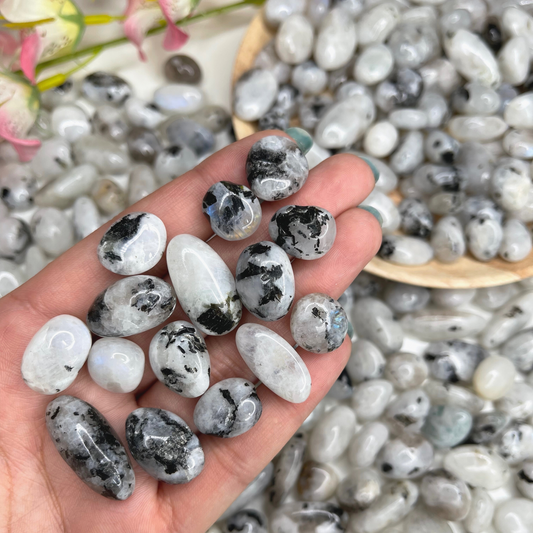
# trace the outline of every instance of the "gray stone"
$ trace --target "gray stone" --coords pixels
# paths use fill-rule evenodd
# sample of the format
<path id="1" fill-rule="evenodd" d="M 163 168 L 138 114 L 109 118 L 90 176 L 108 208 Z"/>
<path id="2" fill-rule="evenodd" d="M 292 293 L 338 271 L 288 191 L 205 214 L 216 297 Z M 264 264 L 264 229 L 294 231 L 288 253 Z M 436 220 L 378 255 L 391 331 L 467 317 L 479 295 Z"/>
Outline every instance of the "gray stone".
<path id="1" fill-rule="evenodd" d="M 459 521 L 464 520 L 470 511 L 472 499 L 470 491 L 467 485 L 464 481 L 455 478 L 443 470 L 435 470 L 430 473 L 425 475 L 421 482 L 420 493 L 422 498 L 430 513 L 439 517 L 445 520 L 454 521 Z"/>

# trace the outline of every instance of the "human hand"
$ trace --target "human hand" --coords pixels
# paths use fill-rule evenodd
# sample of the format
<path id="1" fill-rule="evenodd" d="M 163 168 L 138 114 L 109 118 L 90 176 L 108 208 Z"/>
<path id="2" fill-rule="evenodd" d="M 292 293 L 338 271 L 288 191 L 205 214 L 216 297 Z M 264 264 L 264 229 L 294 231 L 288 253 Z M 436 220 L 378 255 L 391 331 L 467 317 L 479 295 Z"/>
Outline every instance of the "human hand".
<path id="1" fill-rule="evenodd" d="M 70 314 L 85 321 L 88 309 L 98 294 L 121 277 L 103 268 L 97 258 L 96 249 L 108 223 L 72 248 L 19 288 L 0 300 L 0 391 L 0 526 L 4 531 L 21 532 L 125 533 L 142 532 L 204 533 L 245 487 L 278 452 L 327 392 L 346 364 L 351 345 L 348 339 L 334 352 L 317 356 L 298 348 L 312 376 L 312 390 L 308 400 L 300 404 L 287 403 L 262 385 L 257 389 L 264 408 L 261 418 L 251 431 L 231 440 L 199 435 L 205 454 L 205 468 L 199 476 L 186 485 L 169 485 L 153 479 L 133 461 L 136 479 L 135 493 L 125 501 L 109 500 L 93 492 L 79 480 L 57 452 L 45 426 L 45 408 L 52 398 L 32 391 L 23 382 L 20 371 L 21 359 L 27 344 L 44 323 L 58 314 Z M 377 221 L 369 212 L 355 208 L 374 188 L 374 178 L 368 164 L 353 155 L 341 154 L 328 159 L 312 170 L 304 188 L 284 201 L 262 203 L 263 218 L 260 228 L 245 241 L 229 242 L 216 237 L 209 242 L 234 273 L 241 250 L 254 242 L 269 240 L 268 223 L 275 212 L 284 205 L 317 205 L 333 213 L 337 223 L 337 236 L 333 248 L 321 259 L 314 261 L 294 260 L 293 265 L 296 283 L 295 301 L 309 293 L 321 291 L 337 299 L 379 248 L 381 232 Z M 169 239 L 181 233 L 190 233 L 206 241 L 213 233 L 201 207 L 204 194 L 211 185 L 222 179 L 246 185 L 245 162 L 248 151 L 258 139 L 275 132 L 262 132 L 238 142 L 213 155 L 197 167 L 129 208 L 127 212 L 142 211 L 153 213 L 165 222 Z M 101 388 L 92 381 L 85 366 L 65 393 L 89 402 L 104 415 L 125 444 L 125 422 L 128 414 L 139 407 L 159 407 L 178 414 L 194 429 L 192 413 L 197 400 L 180 397 L 158 381 L 147 362 L 141 384 L 133 394 L 115 394 Z M 228 335 L 206 339 L 211 361 L 211 384 L 234 376 L 257 382 L 235 348 L 235 330 Z M 293 344 L 289 327 L 289 316 L 266 325 Z M 147 352 L 150 341 L 157 328 L 130 338 Z M 149 274 L 168 280 L 166 261 L 162 260 Z M 178 306 L 168 322 L 189 319 Z M 260 321 L 245 311 L 241 323 Z"/>

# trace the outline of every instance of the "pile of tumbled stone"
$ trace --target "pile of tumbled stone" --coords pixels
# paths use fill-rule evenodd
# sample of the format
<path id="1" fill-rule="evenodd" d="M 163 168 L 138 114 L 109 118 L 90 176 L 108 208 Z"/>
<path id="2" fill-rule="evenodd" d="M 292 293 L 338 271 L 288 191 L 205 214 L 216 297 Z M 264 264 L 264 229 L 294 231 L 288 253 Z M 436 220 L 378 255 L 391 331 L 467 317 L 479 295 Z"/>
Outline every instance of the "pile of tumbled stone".
<path id="1" fill-rule="evenodd" d="M 243 75 L 235 86 L 234 111 L 241 120 L 258 121 L 259 129 L 284 128 L 295 121 L 314 136 L 315 146 L 310 155 L 315 164 L 339 150 L 367 156 L 381 172 L 381 179 L 365 203 L 378 209 L 382 217 L 384 238 L 380 256 L 388 261 L 408 265 L 424 264 L 434 258 L 449 264 L 468 253 L 482 262 L 498 256 L 513 263 L 528 257 L 532 246 L 530 225 L 533 221 L 533 190 L 530 163 L 533 158 L 533 78 L 530 74 L 530 62 L 533 51 L 533 19 L 528 3 L 496 0 L 380 1 L 346 0 L 266 0 L 263 19 L 277 34 L 256 57 L 254 68 Z M 386 195 L 397 188 L 404 199 L 397 205 Z"/>
<path id="2" fill-rule="evenodd" d="M 200 84 L 202 76 L 200 68 L 189 56 L 179 55 L 170 58 L 165 66 L 165 75 L 169 83 L 155 90 L 152 102 L 135 97 L 133 89 L 124 79 L 110 73 L 94 72 L 80 82 L 68 81 L 58 88 L 42 93 L 42 109 L 31 135 L 41 138 L 42 146 L 31 163 L 20 163 L 17 154 L 8 143 L 0 143 L 0 296 L 5 295 L 43 268 L 50 260 L 58 256 L 118 213 L 195 166 L 207 156 L 234 141 L 229 113 L 220 106 L 209 105 Z"/>
<path id="3" fill-rule="evenodd" d="M 385 281 L 362 272 L 340 300 L 349 314 L 355 331 L 351 357 L 338 381 L 276 458 L 253 481 L 209 533 L 244 531 L 251 533 L 341 533 L 524 533 L 533 531 L 533 315 L 533 278 L 509 285 L 475 290 L 431 289 Z"/>
<path id="4" fill-rule="evenodd" d="M 101 266 L 122 277 L 98 295 L 88 311 L 86 323 L 71 315 L 58 315 L 42 326 L 29 343 L 22 358 L 22 379 L 35 392 L 54 395 L 68 389 L 87 360 L 89 375 L 100 387 L 115 393 L 131 393 L 141 384 L 146 359 L 140 346 L 126 338 L 166 324 L 152 338 L 148 352 L 151 367 L 158 380 L 180 396 L 199 399 L 194 410 L 194 422 L 198 432 L 223 438 L 234 438 L 250 430 L 262 416 L 262 405 L 253 382 L 234 376 L 212 385 L 207 336 L 220 336 L 232 332 L 241 322 L 243 305 L 254 317 L 273 323 L 285 317 L 292 308 L 290 327 L 293 340 L 309 352 L 324 354 L 336 350 L 343 342 L 348 332 L 348 318 L 340 303 L 323 293 L 304 295 L 294 306 L 295 280 L 289 255 L 306 260 L 321 259 L 333 246 L 336 234 L 335 218 L 320 207 L 284 206 L 274 214 L 268 228 L 273 241 L 263 241 L 244 247 L 237 264 L 235 277 L 223 260 L 208 243 L 190 234 L 175 235 L 167 245 L 167 228 L 158 216 L 144 212 L 127 213 L 109 227 L 96 249 Z M 254 143 L 246 159 L 246 175 L 251 188 L 225 181 L 211 185 L 199 206 L 209 218 L 215 234 L 227 241 L 238 241 L 253 235 L 263 218 L 259 198 L 265 202 L 285 199 L 298 192 L 307 180 L 309 169 L 305 155 L 296 142 L 283 136 L 268 136 Z M 78 398 L 61 394 L 46 407 L 46 422 L 52 441 L 63 458 L 86 485 L 106 497 L 123 500 L 134 494 L 135 478 L 126 450 L 105 418 L 93 406 Z M 132 456 L 143 469 L 158 480 L 173 484 L 187 483 L 202 472 L 205 456 L 199 440 L 184 420 L 170 411 L 147 407 L 134 410 L 126 419 L 126 441 Z M 270 390 L 288 402 L 302 403 L 309 397 L 312 382 L 307 366 L 295 349 L 278 334 L 261 324 L 245 323 L 238 328 L 235 338 L 237 350 L 253 374 Z M 147 273 L 159 263 L 165 253 L 171 284 Z M 167 323 L 178 302 L 191 322 L 180 320 Z M 91 333 L 101 337 L 93 345 Z"/>

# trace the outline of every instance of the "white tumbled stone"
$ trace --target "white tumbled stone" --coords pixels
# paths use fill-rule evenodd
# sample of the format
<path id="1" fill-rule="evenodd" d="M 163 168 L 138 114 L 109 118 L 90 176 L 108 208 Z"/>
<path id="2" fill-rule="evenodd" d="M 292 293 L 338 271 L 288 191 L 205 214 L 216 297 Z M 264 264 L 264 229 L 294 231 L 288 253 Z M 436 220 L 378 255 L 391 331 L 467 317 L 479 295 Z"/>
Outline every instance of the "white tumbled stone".
<path id="1" fill-rule="evenodd" d="M 361 52 L 358 56 L 354 66 L 353 75 L 356 81 L 364 85 L 372 86 L 386 79 L 392 71 L 394 66 L 394 59 L 389 47 L 383 44 L 378 43 L 369 46 Z"/>
<path id="2" fill-rule="evenodd" d="M 420 265 L 428 263 L 433 258 L 434 254 L 433 248 L 425 241 L 419 238 L 402 235 L 388 235 L 383 238 L 381 249 L 378 254 L 381 258 L 392 263 L 403 265 Z"/>
<path id="3" fill-rule="evenodd" d="M 268 70 L 256 69 L 252 69 L 241 76 L 235 85 L 234 98 L 234 109 L 235 113 L 240 119 L 248 121 L 253 121 L 262 117 L 270 108 L 275 101 L 278 90 L 278 83 L 273 73 Z"/>
<path id="4" fill-rule="evenodd" d="M 387 441 L 389 437 L 389 431 L 386 425 L 380 422 L 367 422 L 361 429 L 352 440 L 348 452 L 348 456 L 352 465 L 358 468 L 368 467 L 372 465 L 381 449 Z"/>
<path id="5" fill-rule="evenodd" d="M 530 49 L 526 38 L 518 36 L 509 40 L 500 51 L 498 57 L 499 66 L 502 76 L 503 81 L 512 85 L 521 85 L 526 79 L 530 70 Z"/>
<path id="6" fill-rule="evenodd" d="M 495 504 L 491 497 L 485 489 L 481 488 L 474 488 L 471 492 L 472 499 L 469 513 L 463 522 L 468 533 L 483 533 L 491 524 L 494 513 Z"/>
<path id="7" fill-rule="evenodd" d="M 126 393 L 134 391 L 140 383 L 144 372 L 145 356 L 143 350 L 136 344 L 130 340 L 119 338 L 101 338 L 95 342 L 90 351 L 88 359 L 88 368 L 91 378 L 104 389 L 116 393 Z"/>
<path id="8" fill-rule="evenodd" d="M 383 2 L 365 12 L 358 21 L 357 31 L 360 45 L 365 46 L 374 43 L 380 43 L 384 42 L 399 22 L 400 18 L 400 12 L 396 3 L 390 2 Z"/>
<path id="9" fill-rule="evenodd" d="M 501 138 L 507 130 L 509 123 L 496 116 L 489 117 L 481 116 L 454 116 L 449 121 L 447 127 L 449 134 L 457 140 L 461 142 L 489 142 Z"/>
<path id="10" fill-rule="evenodd" d="M 474 389 L 479 396 L 489 400 L 497 400 L 507 394 L 513 386 L 516 371 L 512 362 L 507 358 L 495 355 L 487 358 L 480 363 L 475 372 L 472 380 Z"/>
<path id="11" fill-rule="evenodd" d="M 391 124 L 401 130 L 417 130 L 426 128 L 428 124 L 427 114 L 422 110 L 405 108 L 407 109 L 401 109 L 395 110 L 390 113 L 388 118 Z"/>
<path id="12" fill-rule="evenodd" d="M 515 219 L 508 219 L 503 226 L 503 235 L 498 254 L 505 260 L 511 262 L 517 262 L 521 261 L 527 257 L 531 251 L 532 247 L 532 240 L 530 232 L 522 221 Z"/>
<path id="13" fill-rule="evenodd" d="M 49 395 L 61 392 L 71 385 L 87 359 L 92 342 L 90 331 L 80 319 L 69 315 L 59 315 L 50 320 L 40 328 L 30 341 L 23 354 L 21 369 L 23 380 L 33 391 Z"/>
<path id="14" fill-rule="evenodd" d="M 503 116 L 506 123 L 510 126 L 516 129 L 533 129 L 533 92 L 526 92 L 512 99 L 505 108 Z"/>
<path id="15" fill-rule="evenodd" d="M 356 387 L 352 399 L 353 408 L 357 416 L 361 420 L 374 420 L 378 418 L 382 415 L 393 392 L 393 387 L 388 381 L 376 379 L 362 383 Z"/>
<path id="16" fill-rule="evenodd" d="M 533 529 L 533 502 L 527 499 L 519 498 L 513 498 L 502 503 L 497 507 L 494 515 L 494 519 L 493 523 L 498 533 L 530 533 Z"/>
<path id="17" fill-rule="evenodd" d="M 314 35 L 313 27 L 307 18 L 299 14 L 293 14 L 282 22 L 275 38 L 275 48 L 278 55 L 281 60 L 286 63 L 292 65 L 298 64 L 310 58 L 313 49 Z"/>
<path id="18" fill-rule="evenodd" d="M 366 153 L 375 157 L 383 158 L 390 155 L 397 145 L 399 136 L 397 128 L 390 121 L 380 121 L 370 126 L 366 132 L 364 137 L 363 144 L 364 150 Z"/>

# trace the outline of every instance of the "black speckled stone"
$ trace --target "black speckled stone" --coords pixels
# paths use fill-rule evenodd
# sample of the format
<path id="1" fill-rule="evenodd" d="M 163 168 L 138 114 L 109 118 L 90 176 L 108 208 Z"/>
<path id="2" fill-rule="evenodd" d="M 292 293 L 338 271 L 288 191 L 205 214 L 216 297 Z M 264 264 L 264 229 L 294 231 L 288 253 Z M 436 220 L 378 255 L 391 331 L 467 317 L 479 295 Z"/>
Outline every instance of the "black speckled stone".
<path id="1" fill-rule="evenodd" d="M 130 413 L 126 421 L 126 438 L 130 452 L 139 465 L 153 477 L 170 484 L 181 484 L 189 482 L 201 473 L 204 465 L 204 452 L 197 437 L 180 417 L 171 412 L 155 408 L 140 408 Z"/>
<path id="2" fill-rule="evenodd" d="M 266 517 L 260 512 L 254 509 L 243 509 L 228 518 L 224 527 L 223 533 L 268 533 Z"/>
<path id="3" fill-rule="evenodd" d="M 51 438 L 61 456 L 81 480 L 97 493 L 111 499 L 124 500 L 132 495 L 135 485 L 135 477 L 125 449 L 107 420 L 91 405 L 75 397 L 64 395 L 56 398 L 49 403 L 46 409 L 46 425 Z"/>
<path id="4" fill-rule="evenodd" d="M 131 89 L 128 83 L 123 79 L 113 74 L 101 71 L 97 71 L 87 76 L 82 83 L 82 92 L 85 97 L 94 102 L 100 104 L 106 103 L 116 105 L 122 105 L 131 95 Z"/>

